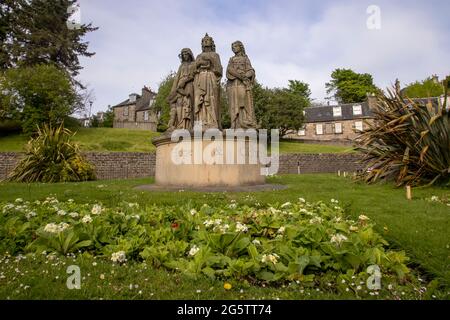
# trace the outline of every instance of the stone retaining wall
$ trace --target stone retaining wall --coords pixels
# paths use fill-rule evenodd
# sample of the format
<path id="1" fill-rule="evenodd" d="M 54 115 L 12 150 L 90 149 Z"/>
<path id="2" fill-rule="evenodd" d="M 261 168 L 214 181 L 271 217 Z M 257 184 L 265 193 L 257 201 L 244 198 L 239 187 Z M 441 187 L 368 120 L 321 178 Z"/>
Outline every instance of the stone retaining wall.
<path id="1" fill-rule="evenodd" d="M 102 180 L 136 178 L 150 177 L 155 175 L 156 157 L 156 153 L 140 153 L 100 152 L 87 152 L 83 153 L 88 161 L 94 165 L 96 169 L 97 178 Z M 337 170 L 352 172 L 363 169 L 363 165 L 357 162 L 361 159 L 361 155 L 354 153 L 346 154 L 288 154 L 280 155 L 280 163 L 279 174 L 292 174 L 305 173 L 331 173 L 339 171 Z M 22 155 L 21 153 L 9 152 L 0 152 L 0 180 L 5 178 L 14 167 Z"/>

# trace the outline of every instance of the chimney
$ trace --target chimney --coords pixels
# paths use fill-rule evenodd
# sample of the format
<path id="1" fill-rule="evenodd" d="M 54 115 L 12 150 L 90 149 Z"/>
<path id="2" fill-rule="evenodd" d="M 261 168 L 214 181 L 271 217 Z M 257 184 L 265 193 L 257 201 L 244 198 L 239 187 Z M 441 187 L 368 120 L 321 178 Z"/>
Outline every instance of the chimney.
<path id="1" fill-rule="evenodd" d="M 376 98 L 375 94 L 369 94 L 367 98 L 368 105 L 370 110 L 373 110 L 377 103 L 377 96 Z"/>

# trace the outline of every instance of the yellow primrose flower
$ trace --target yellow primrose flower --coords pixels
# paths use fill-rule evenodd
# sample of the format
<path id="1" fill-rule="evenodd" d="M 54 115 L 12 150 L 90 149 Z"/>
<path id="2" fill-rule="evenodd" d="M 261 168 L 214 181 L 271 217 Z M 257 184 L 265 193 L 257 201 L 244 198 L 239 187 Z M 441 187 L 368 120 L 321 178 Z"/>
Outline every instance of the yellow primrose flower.
<path id="1" fill-rule="evenodd" d="M 229 290 L 233 287 L 232 286 L 230 283 L 226 282 L 224 284 L 224 288 L 225 290 Z"/>

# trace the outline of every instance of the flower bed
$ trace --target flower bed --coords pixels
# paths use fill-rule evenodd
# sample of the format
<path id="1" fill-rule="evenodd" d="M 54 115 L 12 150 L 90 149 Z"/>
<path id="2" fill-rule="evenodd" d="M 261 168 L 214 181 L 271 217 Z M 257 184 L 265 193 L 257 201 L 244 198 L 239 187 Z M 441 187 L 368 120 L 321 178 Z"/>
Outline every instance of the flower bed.
<path id="1" fill-rule="evenodd" d="M 425 291 L 417 277 L 406 265 L 407 258 L 403 252 L 388 249 L 388 243 L 373 229 L 374 225 L 368 216 L 360 215 L 358 221 L 348 219 L 338 201 L 310 203 L 301 198 L 297 202 L 263 207 L 257 203 L 251 206 L 231 202 L 228 206 L 214 207 L 206 204 L 201 207 L 148 206 L 144 208 L 134 203 L 121 203 L 112 209 L 99 204 L 78 204 L 73 201 L 61 202 L 51 197 L 42 201 L 28 202 L 18 199 L 13 203 L 0 204 L 0 252 L 16 255 L 20 253 L 41 253 L 63 255 L 89 254 L 119 264 L 143 261 L 157 268 L 161 267 L 178 271 L 193 277 L 204 276 L 216 279 L 239 281 L 257 285 L 296 283 L 305 286 L 319 286 L 340 292 L 354 292 L 356 296 L 383 295 L 401 298 L 403 294 L 421 298 Z"/>

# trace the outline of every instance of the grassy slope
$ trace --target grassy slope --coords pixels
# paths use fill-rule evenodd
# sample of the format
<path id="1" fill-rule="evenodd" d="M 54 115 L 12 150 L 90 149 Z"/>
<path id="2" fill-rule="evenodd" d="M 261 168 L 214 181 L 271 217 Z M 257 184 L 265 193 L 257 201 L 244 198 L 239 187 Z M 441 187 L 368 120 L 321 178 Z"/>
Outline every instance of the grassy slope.
<path id="1" fill-rule="evenodd" d="M 81 128 L 74 137 L 75 141 L 80 144 L 82 150 L 87 151 L 108 151 L 131 152 L 148 152 L 156 149 L 151 142 L 151 139 L 160 134 L 153 132 L 136 130 L 104 128 Z M 281 153 L 338 153 L 351 151 L 350 147 L 305 144 L 294 142 L 282 141 L 280 144 Z M 23 151 L 23 148 L 26 143 L 28 138 L 23 135 L 12 135 L 5 137 L 0 137 L 0 152 L 5 151 Z"/>
<path id="2" fill-rule="evenodd" d="M 240 202 L 252 204 L 256 201 L 263 203 L 282 203 L 288 201 L 297 201 L 300 196 L 310 201 L 328 201 L 333 198 L 339 200 L 352 216 L 356 217 L 361 214 L 367 215 L 377 223 L 377 230 L 395 247 L 405 250 L 410 257 L 428 273 L 439 278 L 441 282 L 450 285 L 450 239 L 448 231 L 450 227 L 450 208 L 440 203 L 431 203 L 425 200 L 433 195 L 441 196 L 450 194 L 450 189 L 435 188 L 413 189 L 413 201 L 406 201 L 404 190 L 381 184 L 369 186 L 353 182 L 350 179 L 327 174 L 320 175 L 292 175 L 270 178 L 270 182 L 290 185 L 288 190 L 250 193 L 221 193 L 169 192 L 143 192 L 134 190 L 133 186 L 151 183 L 152 179 L 112 181 L 103 181 L 69 184 L 22 184 L 0 183 L 0 200 L 11 200 L 21 197 L 28 200 L 44 198 L 50 194 L 54 194 L 62 200 L 72 198 L 80 202 L 91 202 L 100 201 L 107 205 L 112 205 L 123 200 L 142 203 L 176 204 L 184 204 L 188 201 L 199 204 L 208 203 L 213 204 L 221 202 L 229 203 L 232 198 Z"/>

